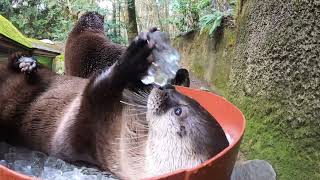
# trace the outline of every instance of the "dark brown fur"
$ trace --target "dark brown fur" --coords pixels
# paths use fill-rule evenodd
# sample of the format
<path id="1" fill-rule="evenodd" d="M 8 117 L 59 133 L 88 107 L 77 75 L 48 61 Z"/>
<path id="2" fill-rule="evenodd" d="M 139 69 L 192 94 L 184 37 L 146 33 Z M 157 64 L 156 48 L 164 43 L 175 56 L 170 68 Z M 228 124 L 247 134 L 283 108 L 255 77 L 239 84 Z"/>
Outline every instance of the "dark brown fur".
<path id="1" fill-rule="evenodd" d="M 122 109 L 119 102 L 124 88 L 129 83 L 139 74 L 146 71 L 150 63 L 146 61 L 146 57 L 150 54 L 151 50 L 150 45 L 146 43 L 146 39 L 139 39 L 129 47 L 127 52 L 123 54 L 119 62 L 113 65 L 112 70 L 105 72 L 90 79 L 83 79 L 75 77 L 57 75 L 45 68 L 39 68 L 37 72 L 30 78 L 36 78 L 32 81 L 26 80 L 27 76 L 19 71 L 13 65 L 22 54 L 15 54 L 9 58 L 7 66 L 2 64 L 0 66 L 0 105 L 0 125 L 2 136 L 9 140 L 18 139 L 30 147 L 49 153 L 53 154 L 70 161 L 80 160 L 96 164 L 107 170 L 109 161 L 113 158 L 112 145 L 107 140 L 120 134 L 113 131 L 119 131 L 120 124 L 112 123 L 116 118 L 121 117 L 120 113 Z M 69 147 L 59 147 L 59 152 L 53 152 L 51 141 L 60 123 L 64 116 L 65 111 L 76 96 L 81 96 L 79 111 L 75 117 L 76 121 L 68 131 L 73 132 L 62 138 L 73 148 L 71 154 L 68 154 Z M 110 156 L 106 157 L 104 151 L 110 151 Z M 107 129 L 96 130 L 97 127 L 107 127 Z M 109 145 L 110 148 L 104 148 Z M 104 159 L 96 157 L 105 157 Z"/>
<path id="2" fill-rule="evenodd" d="M 98 72 L 110 67 L 117 61 L 124 52 L 126 47 L 112 42 L 108 40 L 104 32 L 104 17 L 96 12 L 88 12 L 80 17 L 80 18 L 69 35 L 66 43 L 65 50 L 65 71 L 66 75 L 77 76 L 77 77 L 88 78 L 97 72 Z M 176 78 L 170 82 L 175 85 L 179 85 L 189 87 L 190 83 L 188 71 L 186 69 L 182 69 L 177 72 Z M 137 86 L 140 87 L 144 85 L 137 79 L 133 86 Z M 151 28 L 150 31 L 154 31 L 158 28 Z"/>
<path id="3" fill-rule="evenodd" d="M 0 129 L 7 141 L 17 140 L 30 147 L 50 154 L 71 162 L 81 161 L 93 164 L 105 170 L 109 170 L 122 178 L 138 179 L 163 174 L 182 168 L 190 168 L 203 162 L 229 145 L 221 127 L 208 112 L 193 100 L 177 92 L 171 88 L 153 88 L 150 94 L 142 100 L 148 101 L 147 105 L 141 107 L 146 107 L 147 112 L 129 117 L 132 107 L 140 107 L 131 104 L 136 92 L 130 92 L 127 104 L 122 102 L 125 92 L 125 88 L 131 83 L 143 76 L 152 62 L 150 55 L 154 44 L 146 34 L 141 34 L 128 48 L 118 61 L 107 70 L 89 79 L 85 79 L 69 76 L 59 76 L 40 66 L 37 72 L 33 71 L 29 75 L 19 72 L 19 66 L 17 61 L 21 55 L 17 54 L 10 57 L 8 66 L 0 65 L 0 101 L 1 105 L 0 112 Z M 176 108 L 181 108 L 182 115 L 175 115 Z M 178 154 L 175 158 L 171 154 Z"/>
<path id="4" fill-rule="evenodd" d="M 65 71 L 66 75 L 76 76 L 78 77 L 89 78 L 93 73 L 104 70 L 105 68 L 109 67 L 115 63 L 120 57 L 124 52 L 126 47 L 112 42 L 106 38 L 104 31 L 104 17 L 96 12 L 88 12 L 81 17 L 73 29 L 70 33 L 67 40 L 65 48 Z"/>

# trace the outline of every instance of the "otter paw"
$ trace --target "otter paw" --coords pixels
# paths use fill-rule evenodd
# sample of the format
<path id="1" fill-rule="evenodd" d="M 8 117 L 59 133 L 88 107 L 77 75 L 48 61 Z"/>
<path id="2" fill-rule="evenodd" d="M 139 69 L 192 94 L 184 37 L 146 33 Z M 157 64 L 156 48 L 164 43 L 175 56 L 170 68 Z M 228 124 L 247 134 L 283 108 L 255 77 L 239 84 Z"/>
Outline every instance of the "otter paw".
<path id="1" fill-rule="evenodd" d="M 126 69 L 139 77 L 146 73 L 150 65 L 152 64 L 153 60 L 151 53 L 154 47 L 155 42 L 154 44 L 153 40 L 150 40 L 149 35 L 150 32 L 144 33 L 146 32 L 142 32 L 136 37 L 127 49 L 124 56 L 122 60 L 122 64 L 127 66 L 127 68 Z"/>
<path id="2" fill-rule="evenodd" d="M 36 72 L 37 70 L 37 62 L 34 58 L 30 57 L 21 56 L 18 60 L 17 63 L 19 64 L 19 68 L 21 72 L 30 74 L 31 73 Z"/>

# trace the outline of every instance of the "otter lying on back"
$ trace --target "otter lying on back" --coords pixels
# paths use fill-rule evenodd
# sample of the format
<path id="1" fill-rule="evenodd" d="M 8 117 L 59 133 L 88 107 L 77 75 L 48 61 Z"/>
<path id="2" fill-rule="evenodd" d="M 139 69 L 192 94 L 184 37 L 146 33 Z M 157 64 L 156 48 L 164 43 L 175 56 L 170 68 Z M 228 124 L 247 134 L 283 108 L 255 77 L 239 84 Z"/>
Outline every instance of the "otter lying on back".
<path id="1" fill-rule="evenodd" d="M 159 175 L 180 169 L 193 167 L 211 158 L 229 145 L 222 128 L 212 116 L 194 100 L 179 93 L 171 86 L 160 88 L 154 86 L 150 92 L 134 92 L 126 89 L 128 83 L 144 75 L 152 61 L 149 56 L 154 46 L 147 33 L 143 33 L 129 46 L 118 62 L 109 69 L 90 79 L 83 79 L 75 77 L 57 75 L 44 68 L 40 68 L 35 72 L 31 63 L 20 59 L 21 55 L 17 54 L 10 57 L 8 67 L 0 64 L 0 131 L 6 130 L 7 140 L 18 140 L 28 146 L 71 162 L 82 161 L 94 164 L 105 170 L 109 170 L 121 178 L 130 179 L 137 179 Z M 25 74 L 18 72 L 22 69 L 29 72 Z"/>

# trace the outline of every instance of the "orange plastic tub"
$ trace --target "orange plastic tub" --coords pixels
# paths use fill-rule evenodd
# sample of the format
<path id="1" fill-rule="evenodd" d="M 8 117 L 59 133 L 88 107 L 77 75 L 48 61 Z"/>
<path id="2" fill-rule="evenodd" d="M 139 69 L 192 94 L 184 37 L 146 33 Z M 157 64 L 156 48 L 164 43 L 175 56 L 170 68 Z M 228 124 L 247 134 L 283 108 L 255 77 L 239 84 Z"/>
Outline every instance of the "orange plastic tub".
<path id="1" fill-rule="evenodd" d="M 238 108 L 233 105 L 222 97 L 219 96 L 212 93 L 198 90 L 181 87 L 177 87 L 177 90 L 184 94 L 188 95 L 196 100 L 214 116 L 220 124 L 226 133 L 230 135 L 232 142 L 229 147 L 228 147 L 214 157 L 196 167 L 191 169 L 181 170 L 168 174 L 156 177 L 150 178 L 153 180 L 199 180 L 229 180 L 237 157 L 242 137 L 244 133 L 245 125 L 245 120 L 243 115 Z M 20 174 L 4 167 L 0 165 L 0 180 L 31 180 L 36 178 L 31 178 Z"/>

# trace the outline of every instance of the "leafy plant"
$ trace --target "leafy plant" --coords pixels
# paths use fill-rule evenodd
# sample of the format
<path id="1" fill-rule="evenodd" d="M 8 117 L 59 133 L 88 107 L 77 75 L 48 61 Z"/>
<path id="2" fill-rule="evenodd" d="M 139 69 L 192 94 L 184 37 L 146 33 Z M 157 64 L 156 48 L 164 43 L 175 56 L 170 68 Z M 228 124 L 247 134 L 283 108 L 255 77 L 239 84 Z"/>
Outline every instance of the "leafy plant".
<path id="1" fill-rule="evenodd" d="M 213 14 L 211 14 L 205 15 L 200 18 L 199 25 L 201 29 L 200 32 L 202 33 L 204 31 L 208 31 L 208 35 L 209 33 L 210 37 L 221 24 L 223 17 L 223 13 L 219 11 L 215 10 Z"/>
<path id="2" fill-rule="evenodd" d="M 22 33 L 28 37 L 39 39 L 50 39 L 60 41 L 64 41 L 67 37 L 74 24 L 81 13 L 89 11 L 96 11 L 104 15 L 108 15 L 111 13 L 109 11 L 98 6 L 98 0 L 41 0 L 43 1 L 35 0 L 25 0 L 21 1 L 11 0 L 1 0 L 4 2 L 0 4 L 0 14 L 12 22 L 17 29 L 19 29 Z M 118 42 L 122 41 L 121 37 L 116 37 L 120 34 L 112 35 L 111 40 L 115 40 Z M 110 24 L 111 22 L 105 18 L 105 24 Z M 106 27 L 106 34 L 111 34 Z"/>

